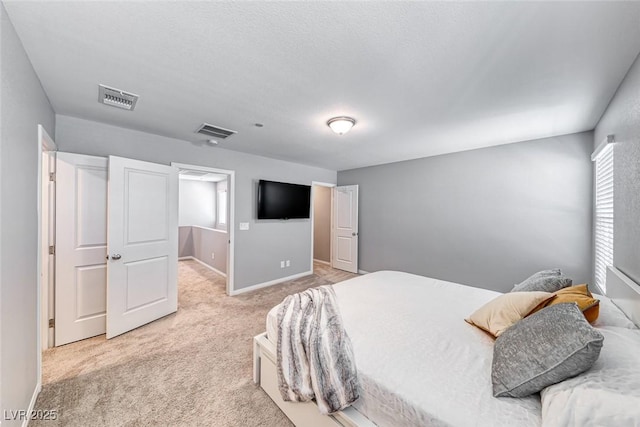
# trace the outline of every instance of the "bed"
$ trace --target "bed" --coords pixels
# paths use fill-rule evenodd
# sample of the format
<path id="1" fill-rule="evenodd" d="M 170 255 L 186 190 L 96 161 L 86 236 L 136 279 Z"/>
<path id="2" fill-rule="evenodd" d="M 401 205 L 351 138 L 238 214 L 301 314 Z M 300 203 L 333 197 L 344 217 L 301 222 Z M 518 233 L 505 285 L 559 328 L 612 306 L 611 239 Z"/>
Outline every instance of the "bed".
<path id="1" fill-rule="evenodd" d="M 362 391 L 360 399 L 344 411 L 328 416 L 321 416 L 313 403 L 292 403 L 282 401 L 277 386 L 275 361 L 277 306 L 268 313 L 265 333 L 254 338 L 254 379 L 269 395 L 297 426 L 468 426 L 541 426 L 542 416 L 540 395 L 517 399 L 493 397 L 490 378 L 494 341 L 490 336 L 462 320 L 475 310 L 501 293 L 396 271 L 382 271 L 361 276 L 333 285 L 345 328 L 352 341 Z M 640 295 L 613 272 L 609 283 L 613 294 L 621 295 L 630 318 L 637 316 L 640 300 Z M 611 310 L 617 310 L 608 298 L 601 297 L 606 304 L 605 317 L 615 315 Z M 623 313 L 620 322 L 627 320 L 629 328 L 637 328 Z"/>

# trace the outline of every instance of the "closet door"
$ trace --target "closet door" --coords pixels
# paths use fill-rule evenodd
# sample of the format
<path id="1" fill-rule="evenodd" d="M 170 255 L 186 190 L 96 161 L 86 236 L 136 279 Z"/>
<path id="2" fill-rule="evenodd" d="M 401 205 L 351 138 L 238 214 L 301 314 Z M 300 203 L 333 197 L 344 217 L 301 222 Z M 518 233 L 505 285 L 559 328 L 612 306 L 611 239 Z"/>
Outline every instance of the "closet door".
<path id="1" fill-rule="evenodd" d="M 118 157 L 109 156 L 108 219 L 108 253 L 107 304 L 107 338 L 111 338 L 177 311 L 178 208 L 178 170 L 173 167 Z"/>

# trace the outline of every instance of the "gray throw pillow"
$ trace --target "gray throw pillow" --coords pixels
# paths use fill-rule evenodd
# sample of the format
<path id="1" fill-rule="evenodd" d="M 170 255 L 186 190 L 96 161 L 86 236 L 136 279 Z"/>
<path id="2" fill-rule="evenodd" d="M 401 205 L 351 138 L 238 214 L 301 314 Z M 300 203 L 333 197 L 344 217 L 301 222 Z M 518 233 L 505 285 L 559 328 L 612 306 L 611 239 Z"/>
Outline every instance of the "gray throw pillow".
<path id="1" fill-rule="evenodd" d="M 556 268 L 554 269 L 544 270 L 536 273 L 529 278 L 532 279 L 530 278 L 535 278 L 547 276 L 559 276 L 562 274 L 560 268 Z"/>
<path id="2" fill-rule="evenodd" d="M 562 275 L 560 269 L 554 269 L 550 270 L 546 270 L 536 273 L 519 284 L 516 285 L 511 292 L 530 292 L 539 291 L 552 293 L 564 288 L 572 285 L 572 279 Z"/>
<path id="3" fill-rule="evenodd" d="M 552 277 L 559 276 L 563 273 L 561 273 L 561 269 L 557 268 L 556 269 L 552 269 L 540 271 L 534 274 L 526 279 L 521 283 L 522 284 L 528 281 L 534 280 L 538 279 L 542 277 Z M 520 285 L 520 284 L 515 284 L 514 289 Z"/>
<path id="4" fill-rule="evenodd" d="M 515 324 L 498 337 L 495 343 L 492 366 L 492 375 L 493 393 L 495 397 L 523 397 L 536 393 L 548 386 L 577 375 L 589 369 L 598 358 L 604 339 L 603 335 L 590 325 L 575 303 L 564 303 L 547 307 Z"/>

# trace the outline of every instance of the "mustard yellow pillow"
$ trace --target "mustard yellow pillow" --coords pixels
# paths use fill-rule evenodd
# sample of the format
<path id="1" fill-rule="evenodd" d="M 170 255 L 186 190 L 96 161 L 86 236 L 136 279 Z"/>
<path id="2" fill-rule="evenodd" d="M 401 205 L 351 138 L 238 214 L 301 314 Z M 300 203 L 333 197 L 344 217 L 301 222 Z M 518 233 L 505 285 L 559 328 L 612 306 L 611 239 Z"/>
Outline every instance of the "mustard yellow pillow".
<path id="1" fill-rule="evenodd" d="M 494 337 L 497 337 L 510 327 L 528 315 L 537 308 L 556 296 L 552 293 L 536 291 L 537 292 L 513 292 L 502 295 L 487 303 L 472 314 L 465 321 L 481 329 Z"/>
<path id="2" fill-rule="evenodd" d="M 595 299 L 590 292 L 586 283 L 579 285 L 568 287 L 555 292 L 554 294 L 556 297 L 544 305 L 549 306 L 562 303 L 568 303 L 575 302 L 583 313 L 586 319 L 589 323 L 593 323 L 599 316 L 599 300 Z"/>

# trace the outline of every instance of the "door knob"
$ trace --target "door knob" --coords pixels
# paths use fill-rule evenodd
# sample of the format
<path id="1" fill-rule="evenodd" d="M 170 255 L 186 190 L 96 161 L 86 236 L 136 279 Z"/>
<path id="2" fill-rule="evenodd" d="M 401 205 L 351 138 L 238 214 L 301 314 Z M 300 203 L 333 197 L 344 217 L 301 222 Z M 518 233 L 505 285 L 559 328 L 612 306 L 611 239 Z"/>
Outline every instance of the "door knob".
<path id="1" fill-rule="evenodd" d="M 357 236 L 358 234 L 359 233 L 353 232 L 352 231 L 352 236 Z"/>
<path id="2" fill-rule="evenodd" d="M 119 254 L 113 254 L 111 257 L 112 260 L 117 260 L 121 259 L 122 256 Z"/>

